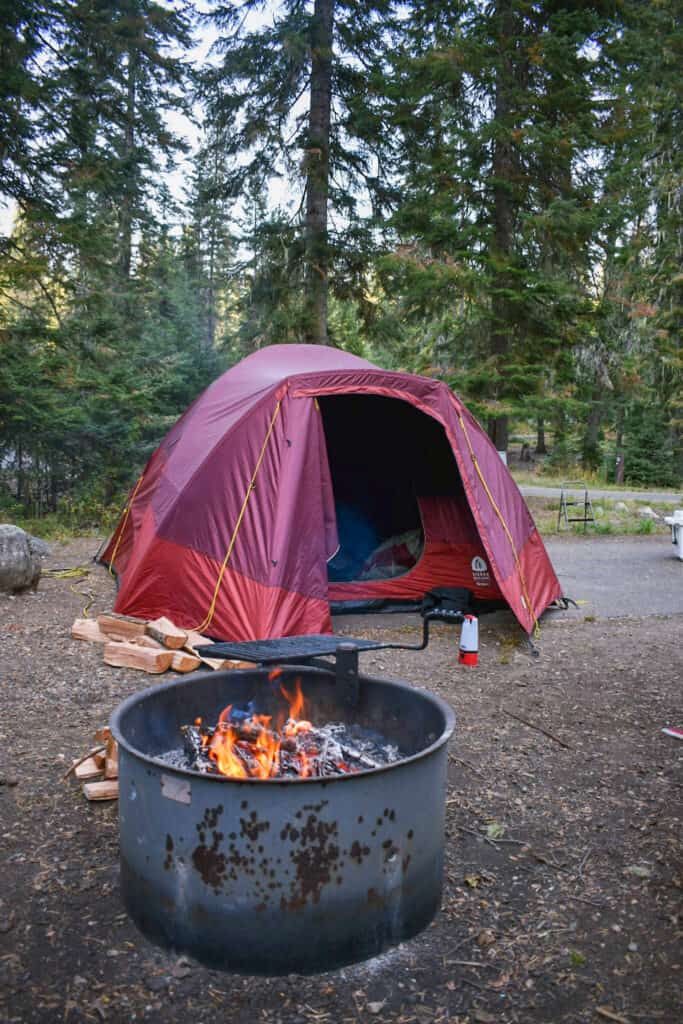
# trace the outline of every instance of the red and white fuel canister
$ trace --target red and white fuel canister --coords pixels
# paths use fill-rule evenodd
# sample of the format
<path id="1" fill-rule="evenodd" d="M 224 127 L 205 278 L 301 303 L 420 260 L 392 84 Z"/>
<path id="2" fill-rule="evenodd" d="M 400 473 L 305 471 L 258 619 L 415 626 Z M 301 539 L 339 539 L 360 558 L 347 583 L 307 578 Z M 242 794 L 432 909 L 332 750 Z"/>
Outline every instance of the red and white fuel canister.
<path id="1" fill-rule="evenodd" d="M 478 662 L 478 620 L 476 616 L 469 614 L 464 617 L 461 628 L 459 652 L 459 663 L 465 665 L 476 666 Z"/>

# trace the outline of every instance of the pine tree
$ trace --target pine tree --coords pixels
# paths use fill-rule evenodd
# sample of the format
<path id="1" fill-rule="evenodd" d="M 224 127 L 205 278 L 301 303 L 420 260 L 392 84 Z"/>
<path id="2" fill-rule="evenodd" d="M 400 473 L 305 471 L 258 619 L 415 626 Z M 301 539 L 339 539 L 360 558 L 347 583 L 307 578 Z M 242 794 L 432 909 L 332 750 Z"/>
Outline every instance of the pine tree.
<path id="1" fill-rule="evenodd" d="M 272 22 L 260 24 L 253 14 L 259 5 L 253 0 L 214 4 L 213 19 L 222 34 L 217 45 L 222 61 L 205 75 L 203 93 L 209 120 L 225 137 L 227 154 L 234 159 L 232 194 L 266 194 L 275 180 L 295 207 L 289 216 L 297 244 L 286 249 L 298 269 L 296 287 L 301 301 L 294 303 L 298 322 L 289 328 L 310 342 L 327 343 L 327 291 L 364 290 L 364 280 L 346 254 L 353 251 L 367 270 L 372 248 L 371 237 L 363 225 L 371 215 L 369 195 L 374 199 L 376 214 L 383 203 L 378 168 L 387 142 L 380 129 L 376 88 L 387 44 L 388 18 L 393 0 L 313 0 L 282 0 L 273 11 Z M 271 220 L 271 226 L 280 223 L 286 235 L 290 231 L 281 216 Z"/>
<path id="2" fill-rule="evenodd" d="M 391 118 L 400 134 L 405 168 L 400 199 L 393 223 L 402 243 L 392 259 L 383 261 L 384 281 L 405 287 L 405 306 L 419 317 L 432 316 L 436 310 L 457 309 L 450 330 L 451 366 L 457 366 L 457 386 L 467 390 L 488 420 L 489 433 L 498 447 L 506 448 L 509 412 L 539 409 L 566 376 L 565 350 L 574 342 L 586 310 L 585 281 L 595 220 L 591 205 L 591 171 L 585 160 L 593 145 L 591 63 L 586 51 L 600 23 L 590 4 L 569 10 L 550 3 L 530 6 L 515 0 L 502 0 L 478 6 L 453 1 L 424 4 L 414 11 L 403 47 L 396 54 Z"/>

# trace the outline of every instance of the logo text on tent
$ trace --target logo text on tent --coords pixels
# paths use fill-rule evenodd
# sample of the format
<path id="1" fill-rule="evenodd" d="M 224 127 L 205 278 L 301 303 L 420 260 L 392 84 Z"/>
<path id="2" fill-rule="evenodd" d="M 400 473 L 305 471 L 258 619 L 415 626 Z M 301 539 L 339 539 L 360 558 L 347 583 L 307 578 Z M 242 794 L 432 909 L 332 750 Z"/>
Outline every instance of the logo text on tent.
<path id="1" fill-rule="evenodd" d="M 476 586 L 484 587 L 489 586 L 491 582 L 487 562 L 480 556 L 475 556 L 472 560 L 471 564 L 473 579 Z"/>

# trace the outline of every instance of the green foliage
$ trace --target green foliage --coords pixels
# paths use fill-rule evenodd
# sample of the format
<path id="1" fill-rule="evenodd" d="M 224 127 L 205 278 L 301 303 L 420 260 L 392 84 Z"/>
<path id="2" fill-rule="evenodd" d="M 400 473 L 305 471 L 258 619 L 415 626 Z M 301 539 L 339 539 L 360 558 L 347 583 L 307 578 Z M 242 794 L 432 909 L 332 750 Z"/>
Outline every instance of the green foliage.
<path id="1" fill-rule="evenodd" d="M 318 278 L 328 284 L 327 333 L 332 343 L 388 367 L 434 375 L 456 388 L 503 446 L 507 420 L 532 436 L 541 420 L 553 441 L 541 472 L 594 478 L 623 453 L 628 485 L 662 486 L 683 481 L 682 83 L 683 33 L 678 3 L 574 4 L 432 0 L 403 7 L 388 0 L 338 1 L 334 9 L 327 192 Z M 149 0 L 18 0 L 0 5 L 0 197 L 16 202 L 15 228 L 0 243 L 0 513 L 6 518 L 47 515 L 56 530 L 107 523 L 170 423 L 225 366 L 261 346 L 309 338 L 312 259 L 305 210 L 320 158 L 309 115 L 316 14 L 325 4 L 283 0 L 267 11 L 253 0 L 212 3 L 209 15 L 219 36 L 212 59 L 192 69 L 187 5 Z M 202 136 L 186 172 L 185 202 L 170 199 L 166 175 L 184 155 L 185 144 L 168 126 L 188 114 L 193 83 L 203 103 Z"/>
<path id="2" fill-rule="evenodd" d="M 666 411 L 661 405 L 636 403 L 628 410 L 625 425 L 624 462 L 624 478 L 627 483 L 634 483 L 643 486 L 675 486 L 674 455 L 669 423 Z"/>

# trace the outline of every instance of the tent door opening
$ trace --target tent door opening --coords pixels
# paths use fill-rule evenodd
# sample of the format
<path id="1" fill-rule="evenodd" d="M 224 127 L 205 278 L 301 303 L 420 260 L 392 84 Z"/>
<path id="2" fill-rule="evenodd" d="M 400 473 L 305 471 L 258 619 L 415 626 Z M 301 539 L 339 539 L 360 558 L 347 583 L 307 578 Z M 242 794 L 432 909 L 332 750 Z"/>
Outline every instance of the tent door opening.
<path id="1" fill-rule="evenodd" d="M 424 497 L 462 494 L 460 478 L 445 432 L 438 422 L 402 400 L 380 396 L 352 394 L 319 397 L 334 497 L 340 548 L 328 563 L 328 577 L 331 582 L 369 581 L 396 578 L 410 571 L 419 562 L 426 540 L 418 501 Z"/>

